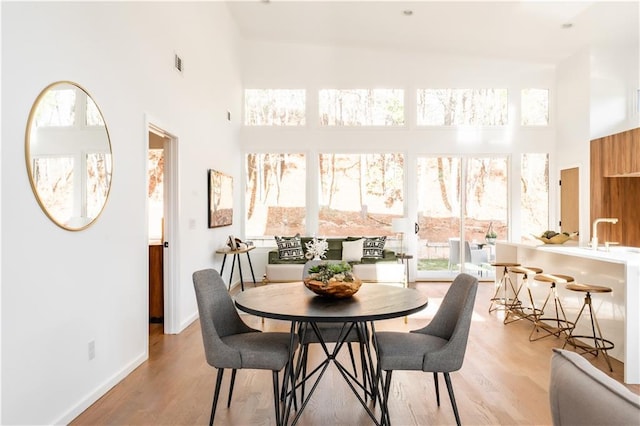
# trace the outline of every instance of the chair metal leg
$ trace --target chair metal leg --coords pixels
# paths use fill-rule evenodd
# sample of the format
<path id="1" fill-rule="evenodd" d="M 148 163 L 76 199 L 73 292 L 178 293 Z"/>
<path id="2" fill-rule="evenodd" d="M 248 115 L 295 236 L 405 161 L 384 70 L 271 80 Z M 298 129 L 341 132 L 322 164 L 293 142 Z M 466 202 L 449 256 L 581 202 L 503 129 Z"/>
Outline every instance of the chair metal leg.
<path id="1" fill-rule="evenodd" d="M 437 405 L 439 408 L 440 404 L 439 385 L 439 381 L 437 372 L 435 372 L 433 373 L 434 379 L 435 389 L 436 395 Z"/>
<path id="2" fill-rule="evenodd" d="M 279 376 L 278 371 L 273 370 L 272 373 L 273 380 L 274 402 L 275 415 L 276 421 L 276 425 L 280 425 L 282 424 L 280 416 L 280 401 L 279 380 Z M 287 380 L 287 377 L 284 377 L 284 380 Z"/>
<path id="3" fill-rule="evenodd" d="M 456 420 L 456 422 L 457 426 L 460 426 L 461 424 L 459 415 L 456 402 L 455 400 L 454 393 L 449 373 L 445 372 L 444 375 L 445 380 L 447 387 L 450 399 Z"/>
<path id="4" fill-rule="evenodd" d="M 214 393 L 212 407 L 210 417 L 209 426 L 213 425 L 214 418 L 218 400 L 220 389 L 224 371 L 224 369 L 218 369 L 218 373 L 217 375 Z"/>
<path id="5" fill-rule="evenodd" d="M 232 369 L 232 374 L 230 384 L 229 394 L 228 399 L 227 408 L 229 408 L 231 403 L 234 387 L 237 369 Z"/>
<path id="6" fill-rule="evenodd" d="M 380 420 L 381 425 L 391 425 L 388 409 L 388 400 L 389 394 L 392 375 L 393 370 L 388 370 L 384 376 L 383 382 L 383 396 L 381 404 L 381 409 L 382 413 L 381 418 L 381 422 Z"/>

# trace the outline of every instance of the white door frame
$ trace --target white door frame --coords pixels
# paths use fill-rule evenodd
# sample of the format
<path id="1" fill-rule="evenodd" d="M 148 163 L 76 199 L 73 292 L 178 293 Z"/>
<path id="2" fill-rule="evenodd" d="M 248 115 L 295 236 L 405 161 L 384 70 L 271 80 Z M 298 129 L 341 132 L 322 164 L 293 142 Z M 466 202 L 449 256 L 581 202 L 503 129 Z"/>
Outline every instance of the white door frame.
<path id="1" fill-rule="evenodd" d="M 148 134 L 152 132 L 166 139 L 164 150 L 165 161 L 164 176 L 164 226 L 163 233 L 164 237 L 163 262 L 164 322 L 164 334 L 176 334 L 180 332 L 179 315 L 179 291 L 178 286 L 179 278 L 179 203 L 178 138 L 174 132 L 154 118 L 145 113 L 145 134 L 147 152 L 149 147 Z M 148 176 L 148 166 L 145 161 L 146 176 Z M 148 213 L 148 200 L 147 200 L 146 210 Z"/>

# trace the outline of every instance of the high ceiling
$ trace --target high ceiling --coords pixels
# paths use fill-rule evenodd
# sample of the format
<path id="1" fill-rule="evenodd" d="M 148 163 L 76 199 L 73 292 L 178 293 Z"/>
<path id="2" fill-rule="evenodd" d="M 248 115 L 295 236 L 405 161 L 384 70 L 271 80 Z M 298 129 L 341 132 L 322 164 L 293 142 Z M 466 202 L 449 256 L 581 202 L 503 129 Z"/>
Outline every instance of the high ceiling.
<path id="1" fill-rule="evenodd" d="M 638 45 L 640 4 L 637 0 L 617 2 L 609 1 L 494 1 L 415 1 L 411 2 L 393 1 L 296 1 L 272 0 L 232 1 L 227 5 L 237 23 L 242 37 L 248 40 L 275 41 L 361 47 L 399 51 L 440 53 L 478 56 L 549 63 L 555 63 L 591 44 Z M 572 28 L 562 29 L 563 24 L 572 24 Z M 408 17 L 403 11 L 412 11 Z"/>

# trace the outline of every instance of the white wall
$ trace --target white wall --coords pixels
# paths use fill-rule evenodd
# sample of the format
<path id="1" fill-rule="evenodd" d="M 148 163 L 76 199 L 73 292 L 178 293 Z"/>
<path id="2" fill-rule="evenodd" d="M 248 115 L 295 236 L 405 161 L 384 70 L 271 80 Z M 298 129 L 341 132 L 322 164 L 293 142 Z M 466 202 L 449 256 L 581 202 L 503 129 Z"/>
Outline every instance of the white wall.
<path id="1" fill-rule="evenodd" d="M 637 43 L 629 46 L 593 46 L 576 53 L 559 64 L 557 71 L 557 150 L 555 158 L 556 170 L 580 166 L 580 210 L 580 242 L 585 244 L 589 241 L 591 233 L 590 202 L 590 140 L 631 129 L 640 126 L 640 117 L 637 110 L 637 91 L 640 87 L 640 56 Z"/>
<path id="2" fill-rule="evenodd" d="M 591 49 L 590 102 L 591 107 L 590 116 L 590 138 L 594 139 L 628 130 L 640 126 L 640 117 L 638 113 L 637 92 L 640 88 L 640 56 L 637 39 L 635 44 L 623 47 L 613 46 L 599 46 Z"/>
<path id="3" fill-rule="evenodd" d="M 227 109 L 236 118 L 240 116 L 241 87 L 234 25 L 222 3 L 75 3 L 2 3 L 2 129 L 1 198 L 2 210 L 1 283 L 2 395 L 0 424 L 40 424 L 67 423 L 148 356 L 148 332 L 145 116 L 155 117 L 178 137 L 180 169 L 179 240 L 181 248 L 177 294 L 178 322 L 185 327 L 196 315 L 191 273 L 198 268 L 217 266 L 221 260 L 211 255 L 230 232 L 239 235 L 239 212 L 230 228 L 207 229 L 207 168 L 215 168 L 240 179 L 241 156 L 237 143 L 237 121 L 226 122 Z M 103 214 L 93 226 L 82 232 L 66 232 L 50 222 L 40 209 L 29 186 L 24 157 L 24 130 L 31 105 L 44 86 L 56 80 L 73 80 L 87 89 L 103 112 L 110 133 L 113 150 L 114 172 L 111 194 Z M 180 75 L 172 68 L 174 51 L 184 59 L 184 75 Z M 88 361 L 88 341 L 95 340 L 96 359 Z M 236 185 L 236 212 L 240 207 L 240 187 Z"/>
<path id="4" fill-rule="evenodd" d="M 559 178 L 559 171 L 568 168 L 579 167 L 579 222 L 580 242 L 585 243 L 589 240 L 590 166 L 590 135 L 589 131 L 590 101 L 590 53 L 589 48 L 575 54 L 558 65 L 557 76 L 557 150 L 554 158 L 556 173 L 550 176 L 551 182 L 557 182 Z"/>

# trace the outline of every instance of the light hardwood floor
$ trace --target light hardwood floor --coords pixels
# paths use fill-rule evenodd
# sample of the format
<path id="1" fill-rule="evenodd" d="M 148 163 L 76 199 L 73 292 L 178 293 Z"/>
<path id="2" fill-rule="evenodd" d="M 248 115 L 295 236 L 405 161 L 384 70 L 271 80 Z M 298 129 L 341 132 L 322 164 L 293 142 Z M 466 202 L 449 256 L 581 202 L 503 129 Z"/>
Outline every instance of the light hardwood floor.
<path id="1" fill-rule="evenodd" d="M 480 283 L 465 360 L 461 370 L 451 374 L 462 423 L 466 425 L 551 425 L 548 391 L 551 348 L 562 346 L 563 342 L 555 337 L 531 343 L 528 338 L 532 325 L 526 320 L 503 326 L 501 312 L 488 314 L 489 300 L 493 293 L 493 283 Z M 160 325 L 150 325 L 150 357 L 147 361 L 72 422 L 72 425 L 195 425 L 208 423 L 216 371 L 205 362 L 199 323 L 197 321 L 179 335 L 162 335 Z M 442 378 L 441 380 L 441 408 L 436 405 L 432 373 L 398 371 L 394 373 L 390 398 L 390 413 L 394 425 L 456 424 Z M 240 370 L 237 376 L 231 409 L 226 407 L 226 395 L 230 373 L 226 373 L 216 415 L 216 425 L 275 425 L 270 371 Z M 303 425 L 371 425 L 371 421 L 334 367 L 330 366 L 298 424 Z M 416 283 L 414 287 L 430 296 L 429 307 L 424 311 L 410 316 L 406 325 L 402 319 L 382 321 L 376 324 L 377 330 L 407 331 L 424 326 L 433 315 L 448 287 L 449 283 Z M 288 323 L 271 320 L 265 320 L 242 314 L 248 325 L 268 331 L 289 331 Z M 622 363 L 614 361 L 611 376 L 621 382 L 623 375 Z M 608 373 L 604 359 L 588 356 L 593 364 Z M 320 348 L 315 346 L 310 357 L 319 356 Z M 639 395 L 640 386 L 626 386 Z"/>

